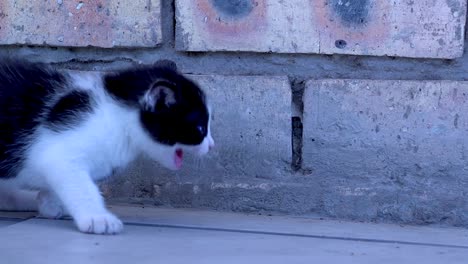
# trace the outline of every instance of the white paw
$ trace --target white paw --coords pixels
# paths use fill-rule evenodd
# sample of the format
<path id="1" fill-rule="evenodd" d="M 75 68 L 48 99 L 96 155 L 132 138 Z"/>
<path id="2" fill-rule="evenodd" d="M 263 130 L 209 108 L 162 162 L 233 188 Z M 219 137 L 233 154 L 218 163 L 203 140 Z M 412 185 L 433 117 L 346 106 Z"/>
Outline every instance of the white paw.
<path id="1" fill-rule="evenodd" d="M 110 213 L 104 212 L 105 213 L 97 214 L 84 215 L 74 218 L 75 222 L 77 226 L 80 231 L 85 233 L 102 234 L 115 234 L 120 233 L 123 229 L 123 223 L 117 217 Z"/>
<path id="2" fill-rule="evenodd" d="M 38 209 L 40 216 L 48 218 L 51 218 L 55 219 L 60 218 L 65 215 L 65 211 L 60 201 L 54 197 L 49 193 L 44 191 L 40 191 L 37 197 L 38 205 Z"/>

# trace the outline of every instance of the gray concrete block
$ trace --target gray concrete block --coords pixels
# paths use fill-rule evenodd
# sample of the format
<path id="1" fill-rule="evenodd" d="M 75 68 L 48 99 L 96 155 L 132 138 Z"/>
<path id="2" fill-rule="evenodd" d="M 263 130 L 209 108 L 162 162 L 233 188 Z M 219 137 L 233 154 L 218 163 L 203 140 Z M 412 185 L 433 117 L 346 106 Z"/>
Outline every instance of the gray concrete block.
<path id="1" fill-rule="evenodd" d="M 451 58 L 460 57 L 463 51 L 464 31 L 466 16 L 466 0 L 455 0 L 391 1 L 385 0 L 363 1 L 325 0 L 316 1 L 294 0 L 287 1 L 247 0 L 240 1 L 176 0 L 176 49 L 187 51 L 243 51 L 289 53 L 349 54 L 360 55 L 395 56 L 423 58 Z"/>
<path id="2" fill-rule="evenodd" d="M 206 91 L 213 109 L 212 133 L 217 146 L 207 157 L 198 158 L 187 154 L 184 166 L 180 171 L 169 171 L 153 163 L 141 160 L 121 177 L 110 183 L 104 185 L 104 191 L 112 197 L 133 197 L 158 201 L 165 203 L 184 205 L 190 205 L 196 203 L 206 205 L 219 203 L 220 195 L 225 198 L 232 195 L 227 190 L 237 189 L 242 190 L 250 190 L 257 194 L 268 188 L 270 182 L 281 182 L 290 168 L 292 150 L 291 143 L 291 91 L 288 79 L 284 77 L 230 76 L 198 76 L 192 76 Z"/>
<path id="3" fill-rule="evenodd" d="M 446 81 L 395 81 L 373 80 L 320 80 L 308 82 L 304 97 L 303 167 L 313 172 L 311 176 L 319 179 L 323 194 L 322 200 L 324 212 L 330 215 L 363 220 L 376 220 L 380 219 L 411 223 L 447 223 L 459 225 L 468 225 L 468 166 L 466 154 L 468 145 L 468 82 Z"/>

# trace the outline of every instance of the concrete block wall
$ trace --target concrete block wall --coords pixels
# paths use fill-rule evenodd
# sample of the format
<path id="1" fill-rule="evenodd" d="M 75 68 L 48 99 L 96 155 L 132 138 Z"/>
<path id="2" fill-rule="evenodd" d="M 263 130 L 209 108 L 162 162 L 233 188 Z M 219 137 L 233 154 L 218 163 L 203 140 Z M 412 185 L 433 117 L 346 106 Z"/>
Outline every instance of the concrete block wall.
<path id="1" fill-rule="evenodd" d="M 172 172 L 142 158 L 121 175 L 101 184 L 103 192 L 109 200 L 170 206 L 196 207 L 247 212 L 316 215 L 366 221 L 385 221 L 416 224 L 438 223 L 468 226 L 468 184 L 466 150 L 468 144 L 467 95 L 468 57 L 465 51 L 466 0 L 383 1 L 309 0 L 276 1 L 256 0 L 158 0 L 123 2 L 115 0 L 78 1 L 74 0 L 49 0 L 41 3 L 29 0 L 5 0 L 0 3 L 0 56 L 23 56 L 30 60 L 48 62 L 60 68 L 75 70 L 106 71 L 167 59 L 175 61 L 181 70 L 203 86 L 209 95 L 214 108 L 213 132 L 217 148 L 204 160 L 189 156 L 182 171 Z"/>

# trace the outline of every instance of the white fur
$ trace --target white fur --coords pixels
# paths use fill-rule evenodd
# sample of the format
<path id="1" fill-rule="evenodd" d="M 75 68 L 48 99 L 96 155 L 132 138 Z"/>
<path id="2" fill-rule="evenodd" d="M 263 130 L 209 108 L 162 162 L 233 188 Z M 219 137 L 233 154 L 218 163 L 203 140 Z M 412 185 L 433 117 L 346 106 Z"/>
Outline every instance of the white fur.
<path id="1" fill-rule="evenodd" d="M 166 167 L 172 169 L 176 169 L 174 158 L 175 149 L 180 148 L 190 150 L 200 154 L 206 154 L 214 144 L 209 127 L 208 135 L 200 145 L 195 147 L 181 146 L 168 146 L 160 144 L 151 139 L 147 132 L 140 126 L 138 110 L 133 110 L 117 102 L 105 93 L 100 75 L 90 74 L 77 73 L 72 76 L 76 86 L 82 89 L 91 90 L 95 97 L 97 104 L 93 114 L 76 128 L 57 133 L 44 127 L 39 128 L 32 145 L 28 150 L 23 168 L 17 177 L 6 182 L 20 189 L 39 190 L 38 200 L 39 204 L 35 206 L 43 216 L 54 218 L 68 213 L 72 216 L 79 230 L 83 232 L 102 234 L 112 234 L 120 232 L 123 227 L 122 222 L 106 209 L 103 198 L 94 182 L 110 175 L 114 168 L 125 166 L 136 158 L 139 153 L 143 152 Z"/>

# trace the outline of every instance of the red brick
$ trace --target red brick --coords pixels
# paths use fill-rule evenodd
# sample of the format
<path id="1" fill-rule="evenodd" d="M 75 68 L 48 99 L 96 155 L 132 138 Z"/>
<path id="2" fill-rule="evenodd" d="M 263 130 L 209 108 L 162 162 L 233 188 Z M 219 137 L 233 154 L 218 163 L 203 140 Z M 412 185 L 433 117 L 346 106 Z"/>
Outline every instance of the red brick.
<path id="1" fill-rule="evenodd" d="M 152 47 L 161 42 L 160 0 L 136 1 L 96 0 L 83 1 L 57 0 L 42 1 L 26 0 L 3 0 L 0 4 L 0 44 L 19 44 L 81 47 L 86 46 L 107 47 Z"/>
<path id="2" fill-rule="evenodd" d="M 341 54 L 440 58 L 454 58 L 462 55 L 464 42 L 464 28 L 466 17 L 466 0 L 443 0 L 399 1 L 378 0 L 372 1 L 332 0 L 295 0 L 285 1 L 249 0 L 237 1 L 237 7 L 233 2 L 209 0 L 176 0 L 177 38 L 177 49 L 189 51 L 239 51 L 297 53 Z"/>

